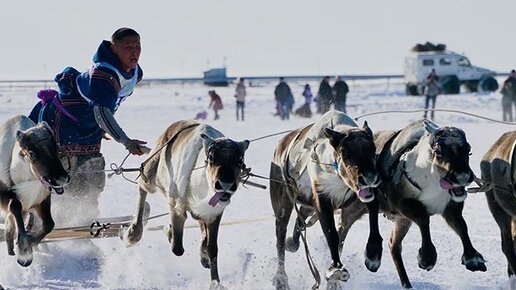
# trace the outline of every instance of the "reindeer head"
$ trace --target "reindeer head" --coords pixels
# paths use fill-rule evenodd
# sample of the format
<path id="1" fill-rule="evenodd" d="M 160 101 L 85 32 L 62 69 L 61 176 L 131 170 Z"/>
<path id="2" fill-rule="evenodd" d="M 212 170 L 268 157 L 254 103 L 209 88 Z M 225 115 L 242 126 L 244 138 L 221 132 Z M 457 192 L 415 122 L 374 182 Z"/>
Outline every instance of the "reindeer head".
<path id="1" fill-rule="evenodd" d="M 215 206 L 218 204 L 224 206 L 228 205 L 232 196 L 236 191 L 240 182 L 241 171 L 245 169 L 244 154 L 250 143 L 247 139 L 239 143 L 227 138 L 221 138 L 213 139 L 209 136 L 205 134 L 200 134 L 204 141 L 204 147 L 206 155 L 206 169 L 210 192 L 215 192 L 208 204 Z"/>
<path id="2" fill-rule="evenodd" d="M 375 144 L 374 144 L 372 132 L 365 121 L 363 128 L 351 127 L 345 126 L 344 130 L 338 125 L 335 130 L 329 128 L 325 128 L 324 133 L 329 140 L 331 145 L 335 150 L 334 154 L 338 167 L 338 173 L 348 187 L 357 193 L 358 198 L 365 203 L 372 201 L 375 197 L 371 188 L 377 187 L 380 181 L 380 177 L 377 171 L 376 166 Z"/>
<path id="3" fill-rule="evenodd" d="M 465 186 L 471 183 L 475 177 L 469 165 L 469 159 L 471 147 L 467 141 L 465 133 L 461 129 L 454 127 L 447 127 L 439 128 L 435 123 L 425 120 L 425 128 L 429 135 L 429 144 L 431 152 L 433 165 L 431 170 L 436 170 L 441 177 L 440 182 L 441 188 L 448 191 L 453 201 L 462 202 L 467 196 Z"/>
<path id="4" fill-rule="evenodd" d="M 21 150 L 19 154 L 29 165 L 31 171 L 35 178 L 39 180 L 44 185 L 54 190 L 58 195 L 64 192 L 63 188 L 70 180 L 68 173 L 63 167 L 59 158 L 56 141 L 52 131 L 46 122 L 41 122 L 36 126 L 24 131 L 17 131 L 16 139 L 20 146 Z"/>

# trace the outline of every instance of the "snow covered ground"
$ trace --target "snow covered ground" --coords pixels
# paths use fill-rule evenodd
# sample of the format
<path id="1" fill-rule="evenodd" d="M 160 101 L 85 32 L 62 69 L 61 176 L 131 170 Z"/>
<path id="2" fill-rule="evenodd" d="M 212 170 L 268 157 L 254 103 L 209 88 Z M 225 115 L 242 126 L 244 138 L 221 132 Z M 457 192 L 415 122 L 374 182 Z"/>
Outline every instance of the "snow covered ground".
<path id="1" fill-rule="evenodd" d="M 4 243 L 0 243 L 0 284 L 9 289 L 207 289 L 210 283 L 209 271 L 200 265 L 199 256 L 200 233 L 196 227 L 185 229 L 184 244 L 186 253 L 179 258 L 172 254 L 166 237 L 161 230 L 145 231 L 142 241 L 132 247 L 127 247 L 117 238 L 59 242 L 40 245 L 34 256 L 33 264 L 27 268 L 19 267 L 15 258 L 7 255 Z M 459 239 L 439 215 L 431 218 L 431 231 L 438 254 L 437 265 L 429 272 L 418 268 L 416 259 L 420 241 L 419 229 L 414 225 L 404 241 L 403 255 L 408 274 L 415 289 L 507 289 L 509 284 L 506 274 L 506 262 L 500 248 L 499 230 L 490 214 L 483 193 L 470 195 L 466 200 L 464 214 L 473 244 L 487 261 L 488 272 L 469 272 L 461 264 L 462 247 Z M 219 233 L 219 271 L 222 284 L 230 289 L 273 289 L 272 280 L 276 270 L 275 228 L 268 191 L 252 187 L 246 188 L 241 187 L 223 216 L 223 222 L 243 221 L 237 224 L 222 226 Z M 177 120 L 193 118 L 198 111 L 207 110 L 209 87 L 181 84 L 141 86 L 122 106 L 116 116 L 130 137 L 148 141 L 151 146 L 166 127 Z M 273 91 L 275 83 L 263 83 L 256 87 L 249 87 L 245 122 L 235 122 L 234 86 L 216 89 L 221 96 L 225 106 L 220 119 L 214 122 L 211 110 L 207 122 L 235 140 L 252 139 L 269 134 L 300 127 L 317 120 L 319 114 L 310 119 L 292 117 L 290 121 L 282 121 L 274 115 Z M 350 281 L 342 284 L 342 289 L 400 289 L 400 283 L 391 259 L 387 243 L 392 223 L 384 218 L 380 218 L 380 228 L 384 241 L 382 265 L 377 273 L 369 273 L 364 265 L 363 253 L 368 230 L 366 217 L 359 220 L 350 232 L 341 257 L 351 275 Z M 404 96 L 403 84 L 393 81 L 351 81 L 347 112 L 353 117 L 376 111 L 421 109 L 425 98 Z M 462 115 L 436 112 L 436 122 L 440 125 L 455 125 L 465 130 L 472 148 L 471 165 L 476 174 L 480 175 L 479 166 L 482 156 L 498 136 L 514 127 Z M 116 176 L 108 180 L 100 201 L 100 210 L 103 217 L 133 214 L 135 209 L 137 186 Z M 467 94 L 437 97 L 437 108 L 461 110 L 497 119 L 501 118 L 501 96 L 497 93 L 487 94 Z M 16 114 L 28 114 L 36 100 L 35 94 L 39 88 L 0 87 L 0 122 Z M 281 136 L 277 136 L 251 143 L 246 155 L 246 164 L 257 174 L 267 176 L 273 151 Z M 287 253 L 286 263 L 291 289 L 309 289 L 314 282 L 306 263 L 304 254 L 301 248 L 296 254 Z M 373 130 L 398 129 L 421 117 L 422 113 L 392 113 L 366 117 L 357 121 L 361 125 L 365 119 Z M 330 255 L 318 224 L 308 230 L 309 246 L 316 264 L 322 275 L 330 262 Z M 119 164 L 127 153 L 122 146 L 112 141 L 104 141 L 102 150 L 108 164 L 112 162 Z M 148 199 L 151 205 L 151 215 L 167 212 L 167 204 L 161 195 L 151 195 Z M 296 98 L 296 107 L 303 103 L 301 94 L 304 83 L 290 83 Z M 137 167 L 146 157 L 130 157 L 124 167 Z M 170 223 L 166 216 L 149 222 L 147 228 Z M 186 224 L 195 226 L 196 222 L 190 217 Z M 315 95 L 318 84 L 311 83 Z M 252 180 L 268 185 L 266 180 Z M 59 196 L 53 196 L 53 201 L 58 202 Z M 137 174 L 127 174 L 134 179 Z"/>

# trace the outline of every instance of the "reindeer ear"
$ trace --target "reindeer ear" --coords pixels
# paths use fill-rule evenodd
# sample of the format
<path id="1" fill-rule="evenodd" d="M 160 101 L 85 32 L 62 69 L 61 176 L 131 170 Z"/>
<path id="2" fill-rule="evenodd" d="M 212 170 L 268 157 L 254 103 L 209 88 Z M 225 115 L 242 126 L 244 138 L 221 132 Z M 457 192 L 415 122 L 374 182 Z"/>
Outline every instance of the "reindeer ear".
<path id="1" fill-rule="evenodd" d="M 369 127 L 367 121 L 364 121 L 363 128 L 371 137 L 373 136 L 373 132 L 372 131 Z"/>
<path id="2" fill-rule="evenodd" d="M 204 140 L 203 145 L 206 150 L 215 140 L 216 139 L 211 138 L 211 137 L 204 133 L 201 133 L 200 137 Z"/>
<path id="3" fill-rule="evenodd" d="M 429 140 L 429 144 L 430 146 L 434 146 L 435 140 L 436 142 L 435 135 L 435 134 L 439 129 L 438 125 L 428 120 L 424 120 L 423 122 L 425 130 L 430 134 Z"/>
<path id="4" fill-rule="evenodd" d="M 23 132 L 19 130 L 17 130 L 16 135 L 16 139 L 20 144 L 21 146 L 25 140 L 26 134 Z"/>
<path id="5" fill-rule="evenodd" d="M 426 131 L 432 134 L 434 134 L 438 129 L 439 131 L 439 126 L 431 121 L 427 120 L 423 120 L 424 127 Z"/>
<path id="6" fill-rule="evenodd" d="M 325 128 L 324 131 L 325 136 L 330 140 L 330 144 L 334 147 L 338 146 L 340 143 L 340 142 L 345 135 L 339 132 L 333 130 L 329 128 Z"/>
<path id="7" fill-rule="evenodd" d="M 249 140 L 245 140 L 241 142 L 238 142 L 238 145 L 242 153 L 242 154 L 247 150 L 250 143 L 250 141 Z"/>
<path id="8" fill-rule="evenodd" d="M 42 126 L 52 131 L 51 127 L 49 125 L 46 121 L 42 121 L 37 124 L 41 126 Z"/>

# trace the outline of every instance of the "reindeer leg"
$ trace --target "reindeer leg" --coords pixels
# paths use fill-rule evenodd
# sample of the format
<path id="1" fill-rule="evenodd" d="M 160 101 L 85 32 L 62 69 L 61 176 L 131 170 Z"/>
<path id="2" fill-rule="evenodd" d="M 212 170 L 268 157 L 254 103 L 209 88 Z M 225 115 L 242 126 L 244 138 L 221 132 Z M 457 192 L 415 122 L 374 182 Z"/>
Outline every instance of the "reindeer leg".
<path id="1" fill-rule="evenodd" d="M 5 234 L 4 232 L 5 239 L 7 246 L 8 255 L 13 256 L 15 255 L 14 247 L 14 243 L 16 230 L 14 218 L 14 216 L 10 214 L 6 217 L 5 224 Z"/>
<path id="2" fill-rule="evenodd" d="M 286 250 L 290 252 L 295 252 L 299 249 L 300 243 L 300 237 L 302 229 L 302 228 L 307 217 L 311 215 L 314 211 L 309 208 L 301 206 L 299 210 L 300 214 L 301 215 L 296 218 L 296 222 L 294 226 L 293 235 L 292 237 L 287 238 L 285 246 Z"/>
<path id="3" fill-rule="evenodd" d="M 273 285 L 278 289 L 290 289 L 288 283 L 288 278 L 285 269 L 285 243 L 288 223 L 293 209 L 293 204 L 288 196 L 289 192 L 285 185 L 271 180 L 270 187 L 270 192 L 271 202 L 275 216 L 275 222 L 276 244 L 278 264 L 277 271 L 273 279 Z M 277 169 L 275 165 L 271 165 L 271 178 L 281 179 L 277 176 L 281 176 L 280 169 Z"/>
<path id="4" fill-rule="evenodd" d="M 462 257 L 462 263 L 469 271 L 480 271 L 484 272 L 487 270 L 484 259 L 480 253 L 474 248 L 469 237 L 467 225 L 462 215 L 462 211 L 464 206 L 463 202 L 460 203 L 450 202 L 443 213 L 443 216 L 448 224 L 460 237 L 464 250 Z M 514 257 L 514 251 L 511 234 L 510 233 L 507 242 Z M 508 226 L 510 232 L 510 223 Z"/>
<path id="5" fill-rule="evenodd" d="M 216 289 L 220 288 L 220 280 L 218 272 L 217 258 L 218 254 L 218 249 L 217 240 L 219 227 L 222 215 L 217 216 L 214 221 L 208 224 L 207 223 L 207 228 L 206 226 L 208 239 L 207 245 L 209 260 L 209 265 L 210 271 L 211 281 L 210 289 Z"/>
<path id="6" fill-rule="evenodd" d="M 49 233 L 53 230 L 55 224 L 51 214 L 51 195 L 48 195 L 42 203 L 35 208 L 38 215 L 42 221 L 42 226 L 41 230 L 33 234 L 29 234 L 30 238 L 31 245 L 37 244 Z"/>
<path id="7" fill-rule="evenodd" d="M 389 243 L 391 255 L 399 276 L 402 287 L 407 288 L 413 288 L 408 277 L 403 261 L 401 253 L 402 253 L 402 242 L 409 230 L 411 225 L 411 221 L 399 215 L 396 215 L 394 223 L 394 227 L 391 232 L 391 235 Z"/>
<path id="8" fill-rule="evenodd" d="M 5 224 L 4 237 L 6 242 L 8 255 L 13 256 L 15 255 L 14 248 L 15 232 L 16 232 L 14 216 L 11 214 L 7 214 L 5 218 Z M 6 194 L 0 194 L 0 207 L 3 209 L 9 209 L 9 204 L 11 199 L 14 198 L 14 193 L 13 195 L 11 191 Z"/>
<path id="9" fill-rule="evenodd" d="M 126 245 L 132 245 L 141 240 L 143 232 L 143 219 L 145 206 L 145 202 L 147 195 L 147 191 L 140 187 L 139 192 L 137 203 L 137 210 L 135 219 L 128 228 L 124 231 L 122 235 L 122 239 L 128 244 Z"/>
<path id="10" fill-rule="evenodd" d="M 430 218 L 428 214 L 425 206 L 418 201 L 414 199 L 405 199 L 400 202 L 398 209 L 401 213 L 419 226 L 420 232 L 422 240 L 422 244 L 419 250 L 418 259 L 418 265 L 420 268 L 428 271 L 432 269 L 435 265 L 437 257 L 437 253 L 435 247 L 432 242 L 430 232 Z"/>
<path id="11" fill-rule="evenodd" d="M 516 271 L 516 256 L 511 228 L 512 222 L 512 218 L 500 206 L 495 199 L 493 190 L 490 190 L 485 193 L 489 208 L 494 218 L 500 229 L 501 235 L 501 245 L 502 251 L 507 259 L 508 265 L 508 269 L 507 269 L 509 277 L 515 275 Z"/>
<path id="12" fill-rule="evenodd" d="M 201 242 L 200 251 L 201 263 L 204 268 L 210 268 L 209 260 L 208 247 L 208 232 L 206 223 L 200 220 L 199 223 L 201 231 Z"/>
<path id="13" fill-rule="evenodd" d="M 378 200 L 375 198 L 374 200 L 366 204 L 369 214 L 369 224 L 370 232 L 365 252 L 365 264 L 368 270 L 372 272 L 376 272 L 380 268 L 381 264 L 382 250 L 382 238 L 379 231 L 378 219 L 379 207 Z"/>
<path id="14" fill-rule="evenodd" d="M 349 278 L 349 273 L 343 265 L 340 260 L 338 248 L 339 246 L 339 237 L 338 233 L 336 229 L 335 222 L 333 215 L 334 210 L 331 201 L 323 196 L 318 195 L 319 197 L 319 203 L 320 207 L 319 218 L 321 226 L 331 253 L 332 263 L 326 273 L 326 279 L 329 281 L 347 281 Z"/>
<path id="15" fill-rule="evenodd" d="M 341 255 L 345 240 L 350 229 L 354 223 L 358 220 L 366 213 L 367 213 L 367 209 L 364 205 L 359 199 L 355 199 L 351 204 L 341 209 L 340 222 L 338 230 L 339 236 L 339 253 Z"/>
<path id="16" fill-rule="evenodd" d="M 173 253 L 177 256 L 182 256 L 184 253 L 183 240 L 184 226 L 187 216 L 185 210 L 177 210 L 175 207 L 175 202 L 171 199 L 169 203 L 169 210 L 171 218 L 172 228 L 168 230 L 169 241 L 171 244 L 171 249 Z"/>
<path id="17" fill-rule="evenodd" d="M 25 230 L 25 226 L 23 220 L 22 206 L 19 200 L 14 198 L 10 200 L 8 209 L 11 215 L 12 214 L 15 220 L 16 229 L 18 234 L 16 243 L 18 251 L 17 256 L 17 260 L 20 265 L 24 267 L 29 266 L 32 262 L 33 257 L 32 250 L 29 237 Z"/>

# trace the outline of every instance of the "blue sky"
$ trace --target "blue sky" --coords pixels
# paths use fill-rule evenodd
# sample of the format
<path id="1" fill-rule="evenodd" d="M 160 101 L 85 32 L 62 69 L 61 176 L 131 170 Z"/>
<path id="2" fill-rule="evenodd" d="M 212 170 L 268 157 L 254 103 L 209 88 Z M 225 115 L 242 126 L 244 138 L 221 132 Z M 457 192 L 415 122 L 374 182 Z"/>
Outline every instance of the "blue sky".
<path id="1" fill-rule="evenodd" d="M 73 66 L 80 70 L 88 68 L 94 51 L 102 39 L 107 39 L 118 27 L 129 26 L 141 33 L 143 50 L 140 62 L 147 77 L 169 77 L 200 76 L 205 69 L 226 64 L 230 76 L 297 74 L 359 74 L 402 73 L 403 58 L 415 43 L 428 41 L 446 43 L 449 49 L 467 55 L 473 64 L 503 72 L 516 67 L 514 20 L 516 1 L 502 0 L 483 1 L 443 0 L 382 1 L 364 0 L 357 1 L 269 0 L 254 1 L 236 0 L 202 1 L 198 0 L 180 1 L 91 0 L 87 1 L 20 1 L 8 0 L 3 2 L 0 25 L 3 38 L 0 44 L 0 80 L 31 79 L 50 79 L 64 67 Z"/>

